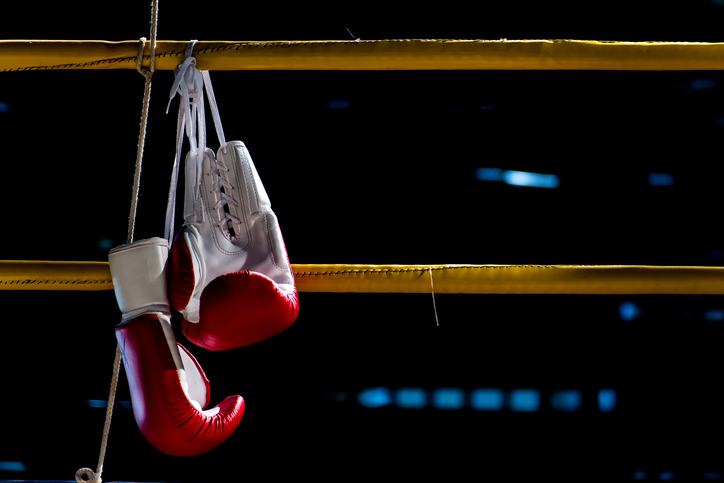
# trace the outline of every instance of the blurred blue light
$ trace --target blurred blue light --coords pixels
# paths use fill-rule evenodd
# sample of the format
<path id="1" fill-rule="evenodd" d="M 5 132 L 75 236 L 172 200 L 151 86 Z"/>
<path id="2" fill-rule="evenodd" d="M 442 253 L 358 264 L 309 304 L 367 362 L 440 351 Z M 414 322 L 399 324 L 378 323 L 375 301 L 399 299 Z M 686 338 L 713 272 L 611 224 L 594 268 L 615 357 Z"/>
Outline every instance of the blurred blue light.
<path id="1" fill-rule="evenodd" d="M 473 409 L 484 411 L 498 411 L 502 409 L 504 404 L 504 395 L 502 390 L 496 389 L 477 389 L 471 392 L 471 405 Z"/>
<path id="2" fill-rule="evenodd" d="M 0 471 L 15 472 L 22 472 L 27 471 L 27 467 L 25 463 L 17 461 L 0 461 Z"/>
<path id="3" fill-rule="evenodd" d="M 463 103 L 459 102 L 450 102 L 452 103 L 447 103 L 443 105 L 443 109 L 446 110 L 463 110 L 465 109 L 465 105 Z"/>
<path id="4" fill-rule="evenodd" d="M 492 110 L 497 108 L 499 104 L 495 103 L 490 103 L 488 104 L 482 104 L 478 106 L 478 109 L 483 110 Z"/>
<path id="5" fill-rule="evenodd" d="M 433 396 L 433 406 L 438 409 L 451 410 L 461 409 L 464 405 L 464 394 L 462 390 L 453 388 L 441 388 L 434 391 Z"/>
<path id="6" fill-rule="evenodd" d="M 98 240 L 97 245 L 98 248 L 105 249 L 109 249 L 113 248 L 115 244 L 113 240 L 110 238 L 105 238 Z"/>
<path id="7" fill-rule="evenodd" d="M 325 108 L 330 109 L 347 109 L 352 108 L 353 104 L 352 101 L 343 99 L 337 99 L 333 100 L 325 102 Z"/>
<path id="8" fill-rule="evenodd" d="M 633 478 L 635 480 L 642 480 L 647 478 L 647 473 L 643 471 L 636 471 L 635 473 L 634 471 Z"/>
<path id="9" fill-rule="evenodd" d="M 675 186 L 675 178 L 673 174 L 665 173 L 650 173 L 648 176 L 648 181 L 649 185 L 654 186 Z"/>
<path id="10" fill-rule="evenodd" d="M 703 479 L 708 481 L 721 480 L 722 478 L 722 474 L 720 473 L 713 472 L 711 473 L 704 473 L 703 475 Z"/>
<path id="11" fill-rule="evenodd" d="M 503 170 L 498 168 L 477 168 L 475 171 L 475 179 L 483 181 L 503 181 Z"/>
<path id="12" fill-rule="evenodd" d="M 376 388 L 372 388 L 361 391 L 358 396 L 358 403 L 363 406 L 370 408 L 378 408 L 391 403 L 391 394 L 388 388 L 381 387 Z"/>
<path id="13" fill-rule="evenodd" d="M 684 91 L 693 90 L 703 90 L 714 89 L 718 87 L 718 83 L 715 79 L 709 78 L 700 78 L 685 82 L 682 82 L 677 85 L 678 90 Z"/>
<path id="14" fill-rule="evenodd" d="M 699 79 L 695 79 L 691 81 L 690 85 L 693 90 L 697 90 L 714 89 L 718 86 L 717 80 L 710 78 L 701 78 Z"/>
<path id="15" fill-rule="evenodd" d="M 396 403 L 398 407 L 415 409 L 422 408 L 426 405 L 427 399 L 426 392 L 420 388 L 400 388 L 396 394 Z"/>
<path id="16" fill-rule="evenodd" d="M 669 481 L 673 479 L 674 477 L 674 473 L 669 471 L 664 471 L 666 472 L 662 472 L 659 476 L 658 479 L 662 481 Z"/>
<path id="17" fill-rule="evenodd" d="M 620 318 L 624 321 L 629 322 L 634 320 L 640 316 L 642 312 L 640 308 L 634 303 L 630 301 L 626 301 L 621 303 L 619 307 L 619 312 Z"/>
<path id="18" fill-rule="evenodd" d="M 539 391 L 532 389 L 520 389 L 514 390 L 510 393 L 510 409 L 514 411 L 521 411 L 526 412 L 537 411 L 540 406 L 540 395 Z"/>
<path id="19" fill-rule="evenodd" d="M 6 113 L 10 111 L 10 106 L 8 103 L 0 101 L 0 114 L 2 114 Z"/>
<path id="20" fill-rule="evenodd" d="M 598 401 L 599 411 L 607 413 L 613 411 L 616 406 L 617 402 L 617 394 L 614 390 L 610 389 L 601 389 L 598 393 Z"/>
<path id="21" fill-rule="evenodd" d="M 87 400 L 88 406 L 92 408 L 106 408 L 108 404 L 108 400 Z M 120 408 L 132 408 L 131 401 L 114 400 L 114 406 Z"/>
<path id="22" fill-rule="evenodd" d="M 724 310 L 720 309 L 710 309 L 705 312 L 704 315 L 705 320 L 713 322 L 720 322 L 724 321 Z"/>
<path id="23" fill-rule="evenodd" d="M 560 183 L 557 175 L 547 174 L 542 174 L 518 171 L 505 171 L 503 174 L 503 181 L 508 184 L 516 186 L 534 187 L 541 188 L 557 188 Z"/>
<path id="24" fill-rule="evenodd" d="M 477 168 L 475 171 L 475 179 L 483 181 L 501 181 L 510 185 L 519 186 L 545 188 L 557 188 L 560 183 L 558 176 L 551 174 L 542 174 L 520 171 L 504 170 L 497 168 Z"/>
<path id="25" fill-rule="evenodd" d="M 556 410 L 566 412 L 574 412 L 581 408 L 582 400 L 582 395 L 580 391 L 574 390 L 564 390 L 555 392 L 551 397 L 551 406 Z"/>

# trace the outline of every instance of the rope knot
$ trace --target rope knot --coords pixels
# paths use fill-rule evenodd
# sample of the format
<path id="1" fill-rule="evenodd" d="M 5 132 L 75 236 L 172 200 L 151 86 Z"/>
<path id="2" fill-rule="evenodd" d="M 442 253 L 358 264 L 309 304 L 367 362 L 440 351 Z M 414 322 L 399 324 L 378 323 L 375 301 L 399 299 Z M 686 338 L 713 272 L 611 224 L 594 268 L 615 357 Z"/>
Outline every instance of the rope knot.
<path id="1" fill-rule="evenodd" d="M 155 52 L 151 52 L 150 59 L 150 67 L 144 67 L 143 64 L 146 38 L 142 36 L 139 40 L 139 48 L 137 57 L 137 61 L 136 70 L 148 80 L 149 80 L 153 74 L 155 67 Z M 151 51 L 155 50 L 153 47 Z"/>
<path id="2" fill-rule="evenodd" d="M 88 468 L 80 468 L 76 473 L 75 478 L 77 483 L 101 483 L 102 481 L 99 474 L 96 474 L 92 469 Z"/>

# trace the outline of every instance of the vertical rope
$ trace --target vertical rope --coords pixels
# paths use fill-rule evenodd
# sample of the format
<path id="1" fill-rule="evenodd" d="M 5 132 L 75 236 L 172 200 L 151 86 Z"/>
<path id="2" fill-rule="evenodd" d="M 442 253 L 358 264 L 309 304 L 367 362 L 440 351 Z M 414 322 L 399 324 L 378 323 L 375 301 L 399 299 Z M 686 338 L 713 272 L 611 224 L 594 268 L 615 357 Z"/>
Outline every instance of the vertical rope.
<path id="1" fill-rule="evenodd" d="M 98 476 L 98 482 L 101 483 L 101 476 L 103 469 L 103 465 L 106 451 L 109 432 L 116 392 L 121 360 L 121 352 L 120 347 L 117 343 L 116 348 L 111 384 L 102 439 L 99 460 L 97 467 L 96 473 Z"/>
<path id="2" fill-rule="evenodd" d="M 437 326 L 439 326 L 439 321 L 437 312 L 436 307 L 435 298 L 434 285 L 432 269 L 431 265 L 428 269 L 428 270 L 430 277 L 431 289 L 433 306 L 435 315 L 436 323 Z"/>
<path id="3" fill-rule="evenodd" d="M 89 468 L 82 468 L 77 471 L 75 477 L 77 483 L 102 483 L 101 477 L 105 456 L 110 426 L 114 404 L 119 374 L 120 370 L 121 354 L 120 346 L 117 343 L 116 348 L 112 378 L 110 386 L 110 392 L 107 407 L 100 452 L 98 464 L 95 472 Z"/>
<path id="4" fill-rule="evenodd" d="M 133 243 L 139 189 L 140 185 L 140 179 L 142 168 L 142 161 L 144 149 L 151 89 L 151 81 L 153 73 L 155 69 L 155 51 L 156 47 L 155 36 L 155 21 L 157 13 L 157 0 L 154 0 L 154 8 L 152 30 L 152 35 L 150 53 L 150 67 L 146 68 L 142 66 L 146 38 L 140 38 L 139 52 L 137 59 L 137 69 L 145 78 L 145 84 L 142 114 L 141 120 L 133 187 L 132 200 L 129 218 L 129 225 L 127 243 Z"/>
<path id="5" fill-rule="evenodd" d="M 157 31 L 158 0 L 153 0 L 152 5 L 150 55 L 150 67 L 146 68 L 142 66 L 146 39 L 142 37 L 139 42 L 139 51 L 137 59 L 137 69 L 145 78 L 144 96 L 136 161 L 128 232 L 127 243 L 132 243 L 134 238 L 135 223 L 142 163 L 150 101 L 151 80 L 155 67 L 156 35 Z M 95 473 L 88 468 L 82 468 L 77 471 L 75 476 L 78 483 L 102 483 L 101 477 L 107 445 L 120 368 L 121 354 L 121 348 L 117 343 L 115 354 L 112 378 L 98 464 Z"/>

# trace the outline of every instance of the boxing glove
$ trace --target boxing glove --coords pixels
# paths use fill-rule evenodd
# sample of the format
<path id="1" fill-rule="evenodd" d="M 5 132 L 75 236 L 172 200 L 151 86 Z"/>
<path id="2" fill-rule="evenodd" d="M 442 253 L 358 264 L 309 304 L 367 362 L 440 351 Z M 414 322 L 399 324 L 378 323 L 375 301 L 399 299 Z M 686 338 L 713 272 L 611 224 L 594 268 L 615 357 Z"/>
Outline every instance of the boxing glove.
<path id="1" fill-rule="evenodd" d="M 169 299 L 173 308 L 183 313 L 182 331 L 191 342 L 209 350 L 227 350 L 258 342 L 280 333 L 294 322 L 299 311 L 298 295 L 279 224 L 253 162 L 244 143 L 233 141 L 222 144 L 216 155 L 209 148 L 205 149 L 201 166 L 196 161 L 202 157 L 189 154 L 186 159 L 186 184 L 184 210 L 184 224 L 175 237 L 169 255 Z"/>
<path id="2" fill-rule="evenodd" d="M 116 327 L 115 333 L 120 348 L 129 385 L 134 415 L 140 430 L 149 443 L 162 452 L 177 456 L 195 456 L 210 451 L 228 438 L 238 426 L 245 408 L 244 400 L 239 396 L 229 396 L 212 409 L 204 410 L 210 400 L 209 381 L 197 361 L 184 347 L 177 343 L 171 325 L 166 282 L 166 265 L 168 254 L 168 241 L 160 238 L 153 238 L 114 248 L 110 253 L 109 259 L 115 294 L 123 316 L 122 322 Z"/>

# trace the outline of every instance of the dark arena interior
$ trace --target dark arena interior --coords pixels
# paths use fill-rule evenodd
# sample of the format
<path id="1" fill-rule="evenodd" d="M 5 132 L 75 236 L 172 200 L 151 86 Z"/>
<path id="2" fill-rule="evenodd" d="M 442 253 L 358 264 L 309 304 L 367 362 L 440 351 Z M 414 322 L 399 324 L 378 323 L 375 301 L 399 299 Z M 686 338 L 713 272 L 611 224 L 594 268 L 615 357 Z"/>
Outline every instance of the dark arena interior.
<path id="1" fill-rule="evenodd" d="M 205 455 L 186 458 L 165 455 L 148 444 L 135 425 L 125 373 L 121 371 L 103 472 L 103 481 L 157 482 L 264 481 L 415 481 L 425 476 L 440 481 L 724 481 L 722 350 L 724 299 L 715 295 L 460 295 L 432 294 L 300 293 L 300 316 L 290 328 L 271 339 L 234 350 L 213 352 L 191 346 L 178 329 L 175 337 L 195 354 L 212 383 L 211 405 L 232 394 L 243 395 L 247 407 L 240 426 L 224 444 Z M 724 131 L 724 74 L 720 71 L 389 71 L 220 71 L 211 73 L 227 138 L 245 141 L 279 218 L 291 264 L 442 264 L 723 266 L 724 244 L 720 214 L 724 168 L 719 159 Z M 109 249 L 126 241 L 144 78 L 133 70 L 0 72 L 0 125 L 3 135 L 3 194 L 5 218 L 0 260 L 107 261 Z M 210 0 L 206 2 L 159 2 L 159 40 L 549 39 L 721 42 L 724 1 L 470 2 L 383 4 L 254 4 Z M 120 314 L 113 292 L 0 291 L 4 313 L 1 345 L 0 480 L 73 481 L 78 467 L 95 467 L 99 453 Z M 133 40 L 148 36 L 150 1 L 103 3 L 84 1 L 19 3 L 3 21 L 2 39 Z M 161 236 L 175 146 L 177 98 L 166 115 L 172 71 L 154 73 L 135 239 Z M 515 182 L 506 173 L 529 178 L 530 183 Z"/>

